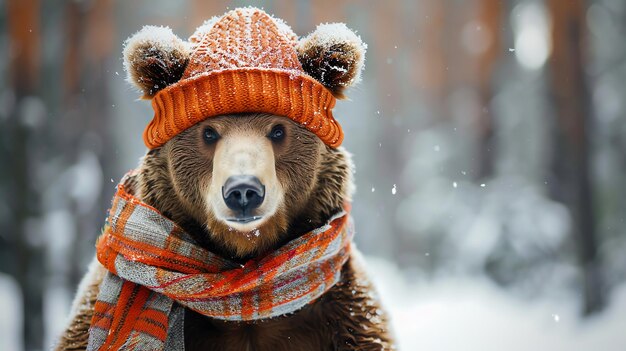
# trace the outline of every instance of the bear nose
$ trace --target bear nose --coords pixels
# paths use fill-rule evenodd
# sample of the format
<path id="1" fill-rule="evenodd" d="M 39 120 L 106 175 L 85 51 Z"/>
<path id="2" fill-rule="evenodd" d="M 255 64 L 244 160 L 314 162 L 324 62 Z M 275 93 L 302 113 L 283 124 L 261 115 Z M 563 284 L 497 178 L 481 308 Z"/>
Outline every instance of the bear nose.
<path id="1" fill-rule="evenodd" d="M 236 212 L 241 216 L 249 216 L 250 211 L 260 206 L 264 199 L 265 191 L 265 187 L 256 176 L 248 175 L 236 175 L 228 178 L 222 188 L 223 199 L 228 207 Z"/>

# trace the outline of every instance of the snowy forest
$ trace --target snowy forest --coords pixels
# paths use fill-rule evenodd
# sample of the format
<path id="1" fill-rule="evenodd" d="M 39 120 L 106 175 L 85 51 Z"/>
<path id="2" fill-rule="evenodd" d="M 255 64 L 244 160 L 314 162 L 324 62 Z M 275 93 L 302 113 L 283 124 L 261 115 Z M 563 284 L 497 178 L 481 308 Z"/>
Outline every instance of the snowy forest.
<path id="1" fill-rule="evenodd" d="M 184 39 L 206 19 L 237 6 L 257 5 L 285 20 L 299 36 L 308 34 L 321 22 L 346 22 L 368 45 L 363 81 L 348 93 L 350 100 L 338 102 L 334 114 L 346 132 L 343 146 L 353 154 L 357 189 L 352 210 L 356 227 L 356 243 L 363 252 L 385 306 L 390 310 L 399 350 L 624 350 L 626 339 L 626 45 L 626 0 L 302 0 L 232 1 L 0 0 L 0 187 L 0 351 L 49 349 L 62 329 L 76 288 L 92 257 L 116 185 L 125 172 L 135 167 L 146 150 L 140 133 L 153 115 L 151 105 L 127 84 L 121 58 L 124 40 L 145 25 L 166 25 Z"/>

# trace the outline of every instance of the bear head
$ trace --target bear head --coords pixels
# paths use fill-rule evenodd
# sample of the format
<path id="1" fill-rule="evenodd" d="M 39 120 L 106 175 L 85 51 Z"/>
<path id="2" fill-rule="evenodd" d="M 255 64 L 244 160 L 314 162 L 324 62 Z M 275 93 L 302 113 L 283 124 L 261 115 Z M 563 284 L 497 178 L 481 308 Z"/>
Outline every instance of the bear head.
<path id="1" fill-rule="evenodd" d="M 137 182 L 138 196 L 189 232 L 202 245 L 229 257 L 244 260 L 270 250 L 295 237 L 321 226 L 333 215 L 341 211 L 345 203 L 351 200 L 352 188 L 352 163 L 349 154 L 342 148 L 331 148 L 322 143 L 317 136 L 285 117 L 263 114 L 243 114 L 209 118 L 179 134 L 162 147 L 150 150 L 141 161 Z M 256 177 L 264 190 L 262 202 L 247 215 L 228 207 L 224 191 L 227 181 L 238 175 Z"/>
<path id="2" fill-rule="evenodd" d="M 343 210 L 352 193 L 352 166 L 349 154 L 341 147 L 329 145 L 304 125 L 284 116 L 263 112 L 250 112 L 219 115 L 202 118 L 163 143 L 151 148 L 142 160 L 136 182 L 137 196 L 188 231 L 200 244 L 227 257 L 242 261 L 267 252 L 298 236 L 323 225 L 335 214 Z M 288 39 L 288 46 L 293 45 L 295 64 L 309 78 L 320 84 L 336 98 L 344 98 L 345 89 L 359 82 L 366 47 L 357 35 L 342 24 L 322 24 L 311 34 L 299 40 L 285 24 L 275 19 L 276 31 Z M 208 21 L 186 41 L 181 40 L 168 28 L 147 26 L 126 41 L 124 52 L 124 62 L 129 82 L 142 92 L 143 98 L 152 99 L 161 91 L 176 84 L 194 69 L 193 51 L 198 51 L 199 39 L 196 33 L 215 26 L 217 18 Z M 254 11 L 245 9 L 243 15 Z"/>

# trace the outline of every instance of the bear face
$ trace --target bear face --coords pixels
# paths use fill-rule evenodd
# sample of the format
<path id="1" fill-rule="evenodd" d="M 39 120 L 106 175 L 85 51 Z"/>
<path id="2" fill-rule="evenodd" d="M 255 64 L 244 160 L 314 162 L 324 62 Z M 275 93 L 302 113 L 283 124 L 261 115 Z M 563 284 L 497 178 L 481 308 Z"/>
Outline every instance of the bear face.
<path id="1" fill-rule="evenodd" d="M 222 116 L 209 118 L 179 134 L 163 146 L 149 151 L 142 161 L 139 177 L 139 196 L 146 202 L 183 227 L 202 245 L 234 259 L 244 260 L 274 249 L 283 243 L 322 225 L 332 215 L 342 210 L 344 203 L 350 200 L 352 167 L 349 156 L 342 148 L 334 149 L 327 146 L 314 134 L 288 118 L 266 114 L 243 114 Z"/>

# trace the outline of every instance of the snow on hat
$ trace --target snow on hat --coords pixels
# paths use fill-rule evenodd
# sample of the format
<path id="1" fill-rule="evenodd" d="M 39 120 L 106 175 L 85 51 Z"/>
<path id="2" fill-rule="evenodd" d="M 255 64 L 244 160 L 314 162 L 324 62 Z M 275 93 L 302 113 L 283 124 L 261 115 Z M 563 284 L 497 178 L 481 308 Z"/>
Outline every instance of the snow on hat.
<path id="1" fill-rule="evenodd" d="M 159 147 L 178 134 L 197 123 L 213 116 L 250 112 L 265 112 L 290 118 L 317 135 L 328 146 L 338 147 L 343 141 L 343 132 L 332 113 L 336 98 L 344 98 L 343 91 L 358 82 L 363 65 L 366 46 L 357 35 L 341 23 L 319 25 L 313 33 L 299 40 L 288 25 L 257 8 L 239 8 L 205 21 L 186 42 L 179 38 L 167 27 L 146 26 L 126 41 L 124 51 L 124 65 L 128 74 L 128 80 L 143 92 L 143 97 L 151 99 L 155 115 L 144 131 L 144 143 L 151 149 Z"/>

